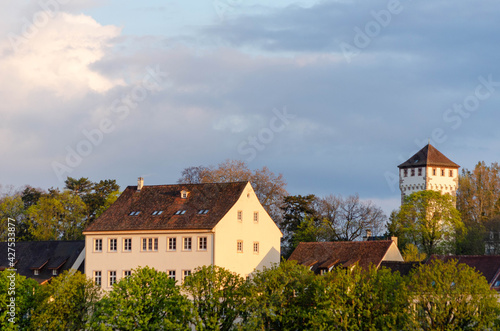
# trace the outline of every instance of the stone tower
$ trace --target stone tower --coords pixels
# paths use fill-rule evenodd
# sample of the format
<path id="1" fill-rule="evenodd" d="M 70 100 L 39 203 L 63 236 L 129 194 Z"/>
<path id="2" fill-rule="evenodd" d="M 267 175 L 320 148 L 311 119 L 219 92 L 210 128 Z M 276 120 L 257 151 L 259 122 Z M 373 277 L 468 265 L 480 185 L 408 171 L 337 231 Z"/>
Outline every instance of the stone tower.
<path id="1" fill-rule="evenodd" d="M 452 195 L 456 195 L 456 191 L 458 187 L 458 173 L 459 165 L 453 162 L 445 156 L 432 145 L 428 144 L 418 152 L 405 162 L 398 166 L 399 170 L 401 197 L 401 204 L 404 200 L 404 197 L 421 190 L 432 190 L 439 191 L 444 194 L 448 193 Z"/>

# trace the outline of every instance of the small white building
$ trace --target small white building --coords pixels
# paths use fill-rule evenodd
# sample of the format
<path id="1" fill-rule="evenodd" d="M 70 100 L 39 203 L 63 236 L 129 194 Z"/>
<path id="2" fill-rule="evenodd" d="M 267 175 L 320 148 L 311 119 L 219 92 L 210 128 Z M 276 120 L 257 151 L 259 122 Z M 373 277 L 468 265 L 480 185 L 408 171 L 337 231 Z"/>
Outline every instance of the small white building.
<path id="1" fill-rule="evenodd" d="M 143 179 L 139 177 L 138 186 L 128 186 L 114 204 L 84 230 L 86 246 L 85 273 L 105 289 L 110 289 L 115 282 L 131 273 L 134 268 L 148 266 L 167 273 L 177 281 L 181 281 L 197 267 L 205 265 L 216 265 L 228 269 L 245 277 L 253 272 L 280 262 L 280 240 L 283 234 L 262 206 L 249 182 L 143 186 Z"/>
<path id="2" fill-rule="evenodd" d="M 443 194 L 449 193 L 455 197 L 458 186 L 458 173 L 459 165 L 453 162 L 445 156 L 432 145 L 428 144 L 418 152 L 405 162 L 398 166 L 399 170 L 401 197 L 401 203 L 403 203 L 405 197 L 415 192 L 425 190 L 430 190 L 439 191 Z"/>

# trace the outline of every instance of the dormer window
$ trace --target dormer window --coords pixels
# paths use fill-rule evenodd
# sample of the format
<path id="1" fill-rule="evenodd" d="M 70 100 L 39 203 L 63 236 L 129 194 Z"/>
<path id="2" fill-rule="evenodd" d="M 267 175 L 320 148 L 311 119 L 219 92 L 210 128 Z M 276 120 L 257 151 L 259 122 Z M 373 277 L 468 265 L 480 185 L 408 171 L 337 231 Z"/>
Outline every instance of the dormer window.
<path id="1" fill-rule="evenodd" d="M 181 215 L 185 214 L 186 210 L 179 210 L 174 214 L 177 215 Z"/>
<path id="2" fill-rule="evenodd" d="M 130 214 L 129 212 L 129 216 L 138 216 L 140 213 L 140 211 L 132 211 Z"/>
<path id="3" fill-rule="evenodd" d="M 182 190 L 181 193 L 181 197 L 182 199 L 186 199 L 188 196 L 189 192 L 185 190 Z"/>
<path id="4" fill-rule="evenodd" d="M 161 211 L 155 211 L 151 214 L 154 216 L 161 215 L 163 212 L 163 210 L 159 210 Z"/>
<path id="5" fill-rule="evenodd" d="M 35 276 L 39 275 L 39 270 L 38 269 L 34 269 L 33 272 Z"/>
<path id="6" fill-rule="evenodd" d="M 57 273 L 57 269 L 53 269 L 52 271 L 52 275 L 57 276 L 58 272 Z"/>

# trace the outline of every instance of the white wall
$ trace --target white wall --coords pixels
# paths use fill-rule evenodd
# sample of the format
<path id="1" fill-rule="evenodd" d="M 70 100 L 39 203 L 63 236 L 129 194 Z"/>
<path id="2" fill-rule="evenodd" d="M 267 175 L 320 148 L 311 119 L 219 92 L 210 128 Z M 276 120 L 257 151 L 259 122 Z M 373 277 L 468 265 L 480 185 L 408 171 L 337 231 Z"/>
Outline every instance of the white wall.
<path id="1" fill-rule="evenodd" d="M 269 267 L 274 263 L 280 263 L 280 244 L 281 232 L 257 199 L 255 193 L 250 184 L 248 184 L 239 200 L 235 204 L 217 225 L 215 228 L 215 249 L 214 264 L 228 269 L 239 274 L 244 277 L 250 274 L 256 269 L 261 270 L 264 266 Z M 237 252 L 237 240 L 243 240 L 243 252 Z M 254 254 L 253 247 L 254 242 L 259 242 L 259 252 Z M 238 211 L 242 211 L 243 217 L 241 221 L 237 220 Z M 258 212 L 258 222 L 254 222 L 254 212 Z"/>

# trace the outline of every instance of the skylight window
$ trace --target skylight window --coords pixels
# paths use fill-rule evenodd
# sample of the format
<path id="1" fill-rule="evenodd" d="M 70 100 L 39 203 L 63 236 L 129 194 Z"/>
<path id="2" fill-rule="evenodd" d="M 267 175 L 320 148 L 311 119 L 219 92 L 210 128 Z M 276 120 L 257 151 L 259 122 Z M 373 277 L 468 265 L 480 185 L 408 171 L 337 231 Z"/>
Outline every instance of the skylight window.
<path id="1" fill-rule="evenodd" d="M 177 215 L 181 215 L 185 214 L 186 210 L 179 210 L 174 214 Z"/>
<path id="2" fill-rule="evenodd" d="M 140 211 L 133 211 L 128 215 L 131 216 L 136 216 L 140 214 Z"/>
<path id="3" fill-rule="evenodd" d="M 155 211 L 151 214 L 154 216 L 161 215 L 163 212 L 163 210 L 158 210 L 160 211 Z"/>
<path id="4" fill-rule="evenodd" d="M 199 211 L 198 214 L 203 215 L 201 214 L 206 214 L 210 211 L 207 209 L 203 209 Z"/>

